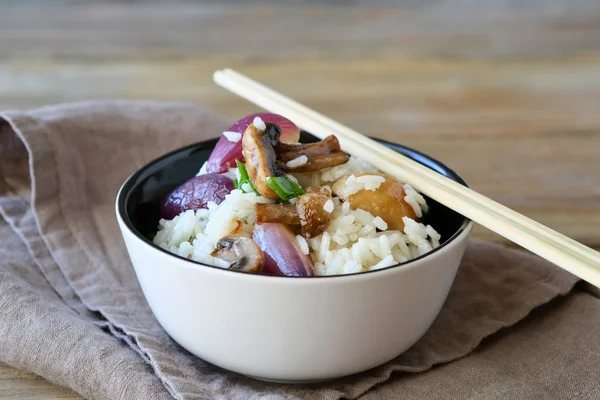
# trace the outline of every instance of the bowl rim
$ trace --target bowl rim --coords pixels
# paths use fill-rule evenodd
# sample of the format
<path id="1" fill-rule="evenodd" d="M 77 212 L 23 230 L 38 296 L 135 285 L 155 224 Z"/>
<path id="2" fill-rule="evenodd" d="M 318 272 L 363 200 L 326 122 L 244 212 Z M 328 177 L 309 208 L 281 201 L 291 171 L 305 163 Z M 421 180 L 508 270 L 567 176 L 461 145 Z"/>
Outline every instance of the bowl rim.
<path id="1" fill-rule="evenodd" d="M 346 279 L 359 276 L 371 276 L 376 273 L 393 270 L 399 267 L 410 267 L 429 256 L 445 249 L 451 245 L 459 243 L 457 240 L 459 236 L 470 233 L 473 221 L 463 215 L 463 223 L 455 233 L 442 244 L 428 252 L 412 259 L 380 269 L 356 273 L 335 275 L 291 276 L 264 275 L 228 269 L 191 260 L 173 253 L 155 244 L 143 235 L 136 229 L 128 215 L 126 208 L 128 196 L 136 185 L 137 178 L 144 172 L 155 164 L 178 153 L 198 146 L 207 142 L 220 139 L 216 137 L 207 139 L 177 148 L 151 160 L 128 177 L 121 186 L 116 197 L 115 205 L 117 217 L 133 236 L 151 249 L 157 250 L 178 260 L 185 261 L 188 266 L 197 268 L 201 266 L 221 271 L 226 274 L 235 273 L 262 279 L 289 279 L 299 280 Z M 445 171 L 455 176 L 455 181 L 469 188 L 463 177 L 441 162 L 430 156 L 406 146 L 382 139 L 373 137 L 373 139 L 387 146 L 391 145 L 403 148 L 419 158 L 429 160 Z M 415 161 L 420 162 L 420 160 L 410 156 Z"/>

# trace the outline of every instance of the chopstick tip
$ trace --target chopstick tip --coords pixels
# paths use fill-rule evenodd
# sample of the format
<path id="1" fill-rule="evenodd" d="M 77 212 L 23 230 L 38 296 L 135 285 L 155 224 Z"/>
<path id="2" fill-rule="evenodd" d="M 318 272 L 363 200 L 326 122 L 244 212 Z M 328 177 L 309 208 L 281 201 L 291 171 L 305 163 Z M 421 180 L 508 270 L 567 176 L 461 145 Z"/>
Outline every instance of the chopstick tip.
<path id="1" fill-rule="evenodd" d="M 216 83 L 218 83 L 221 76 L 222 76 L 224 71 L 222 70 L 215 70 L 213 73 L 213 81 Z"/>

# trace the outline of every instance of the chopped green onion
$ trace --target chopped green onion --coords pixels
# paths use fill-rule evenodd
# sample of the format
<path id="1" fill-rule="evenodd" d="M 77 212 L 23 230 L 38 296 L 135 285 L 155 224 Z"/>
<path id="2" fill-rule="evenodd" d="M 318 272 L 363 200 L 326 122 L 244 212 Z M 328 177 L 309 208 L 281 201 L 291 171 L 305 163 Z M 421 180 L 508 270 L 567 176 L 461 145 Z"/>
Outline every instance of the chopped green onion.
<path id="1" fill-rule="evenodd" d="M 246 183 L 248 184 L 257 195 L 261 194 L 257 191 L 249 177 L 245 164 L 236 159 L 236 162 L 240 175 L 239 181 L 237 182 L 238 188 L 239 188 L 246 193 L 247 193 L 243 188 Z M 235 181 L 234 184 L 235 186 Z"/>
<path id="2" fill-rule="evenodd" d="M 254 191 L 255 194 L 259 196 L 261 195 L 258 191 L 253 184 L 250 179 L 249 179 L 247 183 L 251 187 L 252 191 Z"/>
<path id="3" fill-rule="evenodd" d="M 300 185 L 288 177 L 284 176 L 282 177 L 270 177 L 266 179 L 266 183 L 281 199 L 285 201 L 303 194 L 305 192 Z"/>
<path id="4" fill-rule="evenodd" d="M 235 161 L 240 173 L 240 181 L 241 181 L 248 178 L 247 170 L 245 164 L 236 159 Z"/>
<path id="5" fill-rule="evenodd" d="M 239 185 L 238 184 L 238 180 L 236 179 L 232 181 L 234 182 L 233 183 L 234 189 L 238 189 Z"/>

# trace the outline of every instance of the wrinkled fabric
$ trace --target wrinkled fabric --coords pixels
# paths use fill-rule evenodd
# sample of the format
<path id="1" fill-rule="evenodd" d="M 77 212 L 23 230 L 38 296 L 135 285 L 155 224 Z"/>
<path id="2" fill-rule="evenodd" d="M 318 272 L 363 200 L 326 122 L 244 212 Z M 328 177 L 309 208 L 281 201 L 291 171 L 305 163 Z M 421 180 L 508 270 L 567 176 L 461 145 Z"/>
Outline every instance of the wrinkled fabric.
<path id="1" fill-rule="evenodd" d="M 570 309 L 598 315 L 600 304 L 594 296 L 578 291 L 527 317 L 535 308 L 571 292 L 578 278 L 528 253 L 471 240 L 449 296 L 434 324 L 419 342 L 393 361 L 364 373 L 334 381 L 309 385 L 284 385 L 257 381 L 217 368 L 192 355 L 170 339 L 154 317 L 144 297 L 128 257 L 114 215 L 114 201 L 120 185 L 132 173 L 157 156 L 181 146 L 219 135 L 230 124 L 205 110 L 184 104 L 144 102 L 110 101 L 59 105 L 26 112 L 9 111 L 1 114 L 0 139 L 0 361 L 26 369 L 93 399 L 322 399 L 357 398 L 366 393 L 365 398 L 473 398 L 518 398 L 520 388 L 531 399 L 542 392 L 544 398 L 578 392 L 589 395 L 599 393 L 595 383 L 582 383 L 582 388 L 562 385 L 560 393 L 551 389 L 562 379 L 544 364 L 577 358 L 580 351 L 591 364 L 571 363 L 572 380 L 579 375 L 597 379 L 599 359 L 584 348 L 599 344 L 593 337 L 578 335 L 578 330 L 600 328 L 593 319 L 570 313 Z M 523 363 L 519 367 L 511 366 L 516 359 Z"/>

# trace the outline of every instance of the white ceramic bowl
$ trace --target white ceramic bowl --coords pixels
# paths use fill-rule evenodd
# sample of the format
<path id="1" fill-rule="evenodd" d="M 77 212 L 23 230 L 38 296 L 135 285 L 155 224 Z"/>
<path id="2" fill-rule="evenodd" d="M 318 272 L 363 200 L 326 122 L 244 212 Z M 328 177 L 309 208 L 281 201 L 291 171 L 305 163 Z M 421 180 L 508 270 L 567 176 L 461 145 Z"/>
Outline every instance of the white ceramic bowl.
<path id="1" fill-rule="evenodd" d="M 156 204 L 158 198 L 193 175 L 208 156 L 216 141 L 212 140 L 177 150 L 149 164 L 131 176 L 122 187 L 117 199 L 117 218 L 133 265 L 146 298 L 157 319 L 171 337 L 190 352 L 207 361 L 223 368 L 263 380 L 294 382 L 316 381 L 340 377 L 370 369 L 396 357 L 413 345 L 427 330 L 438 314 L 449 292 L 467 243 L 472 225 L 469 220 L 430 200 L 432 217 L 440 218 L 429 222 L 442 233 L 442 245 L 428 254 L 394 267 L 366 273 L 328 277 L 272 277 L 238 272 L 207 266 L 176 256 L 157 247 L 143 236 L 155 229 L 158 220 Z M 387 142 L 391 147 L 462 183 L 461 178 L 441 164 L 422 154 Z"/>

